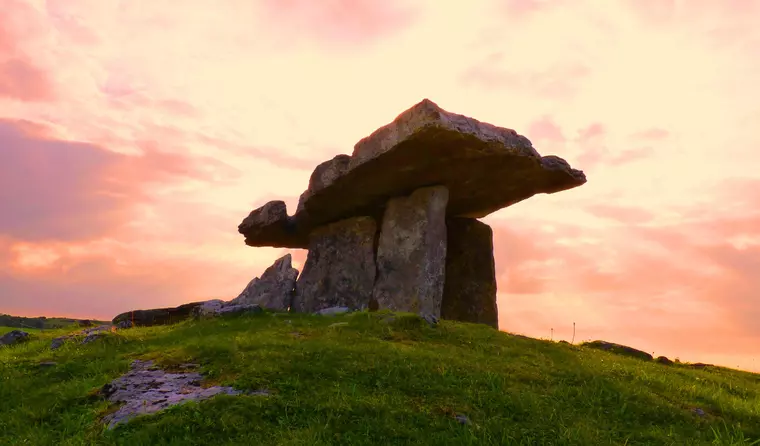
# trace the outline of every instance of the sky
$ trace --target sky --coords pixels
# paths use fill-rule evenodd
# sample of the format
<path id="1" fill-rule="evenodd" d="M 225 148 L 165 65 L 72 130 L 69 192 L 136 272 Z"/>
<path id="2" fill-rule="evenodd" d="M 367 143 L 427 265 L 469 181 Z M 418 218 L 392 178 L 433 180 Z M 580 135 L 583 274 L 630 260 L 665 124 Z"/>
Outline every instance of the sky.
<path id="1" fill-rule="evenodd" d="M 500 329 L 529 336 L 579 341 L 599 339 L 626 344 L 658 355 L 760 371 L 760 125 L 760 26 L 760 2 L 747 0 L 483 0 L 468 3 L 427 0 L 259 0 L 155 0 L 2 0 L 0 19 L 0 312 L 28 316 L 65 316 L 109 319 L 121 312 L 215 298 L 231 299 L 277 258 L 290 251 L 300 269 L 306 251 L 247 247 L 236 227 L 252 209 L 279 198 L 293 211 L 315 165 L 340 153 L 351 153 L 355 143 L 425 97 L 445 109 L 514 130 L 528 137 L 541 155 L 556 154 L 587 174 L 588 183 L 574 190 L 534 197 L 482 219 L 493 227 Z"/>

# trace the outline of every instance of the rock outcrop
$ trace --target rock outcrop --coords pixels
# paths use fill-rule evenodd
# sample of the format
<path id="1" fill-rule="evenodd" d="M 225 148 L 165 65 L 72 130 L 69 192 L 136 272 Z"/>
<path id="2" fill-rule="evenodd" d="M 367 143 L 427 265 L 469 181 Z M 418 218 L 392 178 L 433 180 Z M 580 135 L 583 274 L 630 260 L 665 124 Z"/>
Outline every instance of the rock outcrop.
<path id="1" fill-rule="evenodd" d="M 291 309 L 296 312 L 315 312 L 325 308 L 343 306 L 355 309 L 365 309 L 369 305 L 376 276 L 375 253 L 375 237 L 378 226 L 372 217 L 357 217 L 336 222 L 317 229 L 310 234 L 309 250 L 303 270 L 297 281 L 295 295 Z"/>
<path id="2" fill-rule="evenodd" d="M 107 384 L 101 388 L 100 393 L 107 401 L 119 405 L 117 409 L 107 414 L 103 419 L 107 428 L 111 429 L 140 415 L 146 415 L 158 412 L 171 406 L 191 401 L 198 401 L 210 398 L 218 394 L 239 395 L 245 393 L 230 387 L 214 386 L 207 387 L 200 385 L 203 377 L 200 373 L 189 370 L 177 373 L 169 373 L 154 365 L 152 361 L 134 360 L 126 374 Z M 255 391 L 247 394 L 267 396 L 267 390 Z M 194 364 L 184 364 L 182 368 L 192 369 L 198 366 Z"/>
<path id="3" fill-rule="evenodd" d="M 112 320 L 113 324 L 118 326 L 123 322 L 129 321 L 134 326 L 144 326 L 165 325 L 179 322 L 188 319 L 194 314 L 196 308 L 203 304 L 203 302 L 194 302 L 174 307 L 158 308 L 154 309 L 129 311 L 118 315 Z"/>
<path id="4" fill-rule="evenodd" d="M 399 197 L 391 199 L 385 209 L 377 250 L 377 278 L 372 295 L 380 308 L 440 316 L 442 298 L 444 286 L 447 236 L 446 225 L 446 208 L 448 200 L 448 189 L 443 186 L 418 189 L 408 197 Z"/>
<path id="5" fill-rule="evenodd" d="M 308 187 L 300 197 L 295 214 L 289 217 L 284 201 L 272 201 L 251 212 L 238 227 L 247 245 L 309 249 L 304 270 L 297 281 L 291 311 L 310 312 L 333 306 L 344 306 L 354 309 L 413 311 L 435 320 L 439 317 L 498 326 L 492 232 L 489 227 L 476 219 L 540 193 L 553 193 L 577 187 L 587 182 L 585 175 L 557 156 L 540 156 L 528 139 L 512 131 L 444 110 L 426 98 L 356 144 L 351 155 L 341 154 L 318 165 L 310 177 Z"/>
<path id="6" fill-rule="evenodd" d="M 441 318 L 445 319 L 486 324 L 498 329 L 497 290 L 493 252 L 493 232 L 490 226 L 475 219 L 461 218 L 449 218 L 446 223 L 448 234 L 446 264 L 446 277 L 442 301 Z"/>
<path id="7" fill-rule="evenodd" d="M 13 330 L 0 336 L 0 346 L 17 344 L 29 340 L 30 334 L 21 330 Z"/>
<path id="8" fill-rule="evenodd" d="M 252 279 L 240 295 L 229 303 L 240 305 L 257 305 L 265 309 L 277 311 L 287 311 L 291 305 L 299 271 L 292 267 L 291 254 L 286 254 L 265 270 L 260 277 Z"/>

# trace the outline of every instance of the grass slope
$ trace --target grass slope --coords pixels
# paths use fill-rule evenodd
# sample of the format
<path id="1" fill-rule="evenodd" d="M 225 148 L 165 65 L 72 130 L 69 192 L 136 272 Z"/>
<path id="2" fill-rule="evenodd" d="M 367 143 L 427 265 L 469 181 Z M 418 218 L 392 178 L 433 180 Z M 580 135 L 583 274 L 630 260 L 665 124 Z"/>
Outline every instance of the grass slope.
<path id="1" fill-rule="evenodd" d="M 271 314 L 185 322 L 174 326 L 130 329 L 109 335 L 105 340 L 85 345 L 70 344 L 51 352 L 49 339 L 68 330 L 38 332 L 30 343 L 0 349 L 0 445 L 327 445 L 332 444 L 361 445 L 427 444 L 434 445 L 738 445 L 760 438 L 760 375 L 719 368 L 696 370 L 681 366 L 665 366 L 592 349 L 514 336 L 482 326 L 444 321 L 434 328 L 412 315 L 399 315 L 389 323 L 385 314 L 364 312 L 335 317 Z M 95 395 L 98 388 L 127 371 L 132 359 L 153 359 L 169 368 L 188 361 L 201 364 L 210 384 L 230 385 L 242 389 L 270 389 L 271 396 L 219 396 L 207 401 L 176 406 L 160 414 L 142 417 L 112 431 L 105 431 L 99 421 L 109 405 Z M 459 424 L 454 415 L 466 415 L 471 424 Z M 57 366 L 40 368 L 40 361 L 57 361 Z"/>

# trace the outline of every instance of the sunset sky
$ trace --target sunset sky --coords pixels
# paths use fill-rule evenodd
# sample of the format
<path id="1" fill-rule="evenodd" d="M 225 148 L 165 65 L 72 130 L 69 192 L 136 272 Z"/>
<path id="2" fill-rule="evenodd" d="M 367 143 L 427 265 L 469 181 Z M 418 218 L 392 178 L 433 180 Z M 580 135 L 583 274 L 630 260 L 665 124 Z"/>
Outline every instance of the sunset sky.
<path id="1" fill-rule="evenodd" d="M 0 0 L 0 313 L 110 319 L 120 312 L 214 298 L 231 299 L 286 250 L 246 247 L 236 225 L 253 209 L 272 199 L 283 199 L 293 211 L 315 165 L 340 153 L 351 153 L 354 143 L 425 97 L 446 110 L 512 129 L 528 137 L 542 155 L 556 154 L 587 174 L 588 183 L 572 191 L 537 196 L 484 218 L 493 227 L 501 330 L 570 341 L 576 323 L 575 341 L 601 339 L 626 344 L 660 355 L 760 371 L 760 26 L 760 2 L 747 0 L 515 0 L 465 2 L 424 0 L 183 0 Z M 306 251 L 292 251 L 299 269 Z"/>

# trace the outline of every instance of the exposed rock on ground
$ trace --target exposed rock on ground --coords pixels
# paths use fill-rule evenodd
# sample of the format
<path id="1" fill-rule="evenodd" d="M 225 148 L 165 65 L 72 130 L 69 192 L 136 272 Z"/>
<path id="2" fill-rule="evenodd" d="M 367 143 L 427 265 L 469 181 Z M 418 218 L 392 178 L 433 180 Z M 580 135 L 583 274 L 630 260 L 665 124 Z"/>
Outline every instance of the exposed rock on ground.
<path id="1" fill-rule="evenodd" d="M 244 393 L 230 387 L 213 386 L 205 388 L 201 386 L 202 375 L 196 372 L 168 373 L 154 366 L 152 361 L 134 360 L 128 373 L 106 385 L 101 389 L 101 393 L 108 401 L 121 405 L 117 410 L 105 416 L 103 420 L 110 429 L 139 415 L 155 413 L 170 406 L 186 402 L 203 400 L 219 394 L 238 395 Z M 259 395 L 267 395 L 266 390 L 253 393 Z"/>
<path id="2" fill-rule="evenodd" d="M 643 351 L 627 346 L 600 340 L 594 341 L 581 344 L 583 346 L 602 350 L 622 355 L 650 361 L 653 360 L 652 355 Z"/>
<path id="3" fill-rule="evenodd" d="M 29 340 L 30 334 L 21 330 L 13 330 L 0 336 L 0 346 L 7 345 L 12 345 L 23 342 Z"/>
<path id="4" fill-rule="evenodd" d="M 230 302 L 230 304 L 246 304 L 250 305 L 254 304 L 266 309 L 277 311 L 287 311 L 291 305 L 299 271 L 292 267 L 292 262 L 290 253 L 276 260 L 273 265 L 267 268 L 261 276 L 253 279 L 246 287 L 241 294 Z"/>
<path id="5" fill-rule="evenodd" d="M 442 186 L 419 189 L 407 197 L 397 197 L 389 201 L 384 214 L 377 250 L 377 278 L 374 286 L 373 297 L 381 308 L 397 311 L 405 311 L 440 316 L 445 274 L 446 248 L 446 207 L 448 200 L 448 190 Z"/>
<path id="6" fill-rule="evenodd" d="M 175 307 L 159 308 L 155 309 L 130 311 L 117 315 L 112 321 L 113 324 L 118 326 L 121 322 L 128 321 L 134 324 L 132 326 L 144 326 L 165 325 L 179 322 L 188 319 L 194 314 L 194 310 L 204 302 L 193 302 Z"/>
<path id="7" fill-rule="evenodd" d="M 491 227 L 475 219 L 459 218 L 449 218 L 446 223 L 448 235 L 444 290 L 441 311 L 441 318 L 451 320 L 486 324 L 498 329 L 497 288 L 493 250 L 493 233 Z"/>
<path id="8" fill-rule="evenodd" d="M 90 343 L 103 338 L 107 333 L 116 331 L 118 326 L 110 325 L 101 325 L 95 327 L 87 328 L 76 333 L 57 337 L 51 341 L 51 350 L 56 350 L 64 345 L 68 341 L 76 339 L 82 345 Z"/>
<path id="9" fill-rule="evenodd" d="M 331 224 L 315 230 L 310 236 L 309 251 L 305 264 L 296 284 L 296 290 L 291 309 L 296 312 L 314 312 L 328 307 L 343 306 L 358 310 L 367 308 L 375 281 L 376 269 L 374 258 L 374 244 L 377 227 L 375 220 L 370 217 L 356 217 Z"/>

